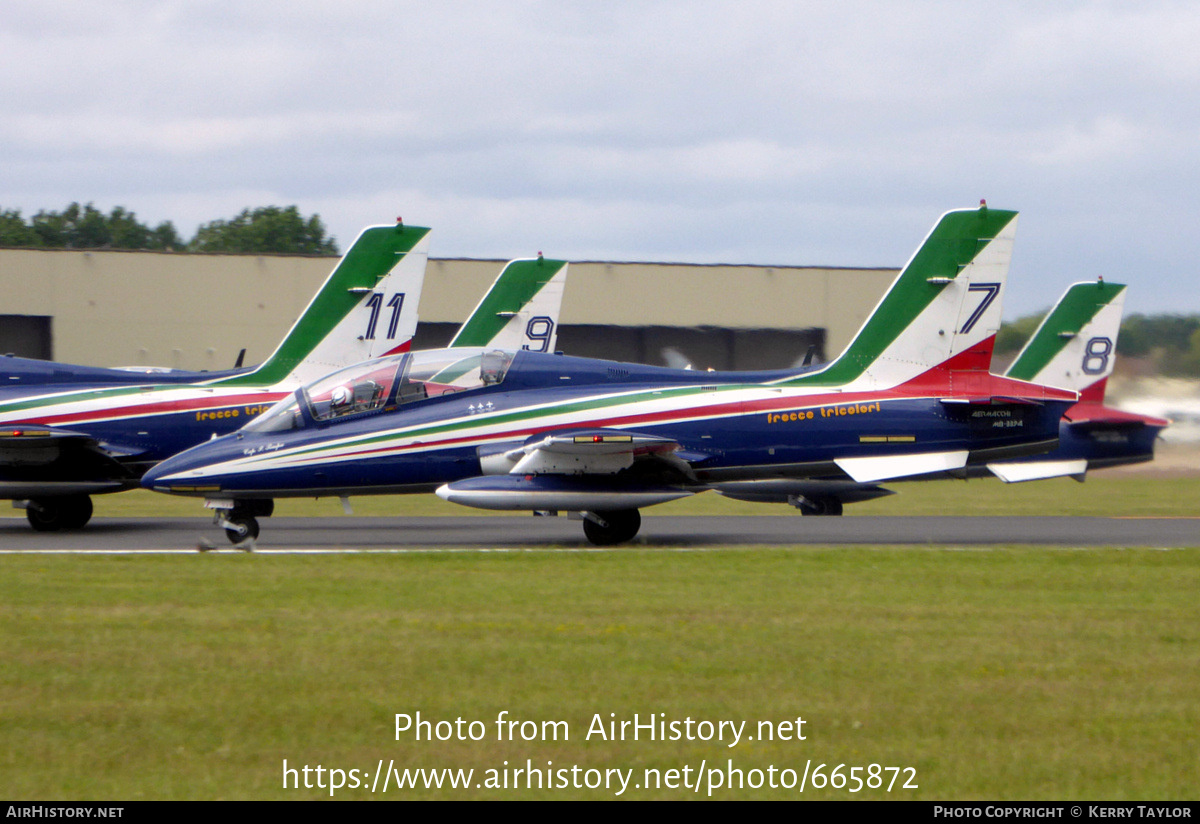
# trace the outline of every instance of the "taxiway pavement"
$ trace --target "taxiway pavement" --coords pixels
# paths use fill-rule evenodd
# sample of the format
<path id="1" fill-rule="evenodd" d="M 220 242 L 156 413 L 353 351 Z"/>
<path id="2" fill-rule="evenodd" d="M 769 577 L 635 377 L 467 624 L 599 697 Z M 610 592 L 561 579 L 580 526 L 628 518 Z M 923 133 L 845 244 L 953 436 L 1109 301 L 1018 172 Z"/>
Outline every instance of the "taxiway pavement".
<path id="1" fill-rule="evenodd" d="M 958 546 L 1037 545 L 1073 547 L 1200 547 L 1200 518 L 990 517 L 810 517 L 788 516 L 644 516 L 640 535 L 626 547 L 694 547 L 822 545 L 935 545 Z M 260 518 L 261 532 L 255 548 L 312 550 L 458 548 L 590 548 L 580 522 L 561 517 L 365 517 Z M 225 534 L 206 518 L 97 518 L 79 532 L 35 533 L 22 518 L 0 518 L 0 551 L 83 551 L 192 550 L 206 542 L 221 550 L 230 546 Z"/>

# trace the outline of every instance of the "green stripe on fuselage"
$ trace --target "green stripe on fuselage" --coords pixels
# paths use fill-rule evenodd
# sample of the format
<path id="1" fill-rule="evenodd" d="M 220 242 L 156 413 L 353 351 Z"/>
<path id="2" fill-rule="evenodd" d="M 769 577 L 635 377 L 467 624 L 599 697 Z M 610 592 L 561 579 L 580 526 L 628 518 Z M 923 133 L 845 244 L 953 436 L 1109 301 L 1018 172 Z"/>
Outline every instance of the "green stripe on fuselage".
<path id="1" fill-rule="evenodd" d="M 142 385 L 100 388 L 57 392 L 50 394 L 41 394 L 0 404 L 0 416 L 16 412 L 27 412 L 76 403 L 105 400 L 127 396 L 141 396 L 148 393 L 163 392 L 187 387 L 187 384 L 175 385 Z"/>
<path id="2" fill-rule="evenodd" d="M 288 452 L 286 458 L 309 455 L 331 449 L 340 450 L 359 449 L 392 441 L 425 440 L 437 436 L 444 437 L 475 428 L 519 424 L 560 415 L 586 412 L 652 400 L 676 399 L 705 394 L 714 394 L 747 389 L 748 385 L 732 384 L 725 386 L 698 386 L 650 390 L 626 393 L 603 397 L 592 396 L 569 402 L 519 408 L 510 412 L 501 412 L 467 417 L 452 421 L 431 423 L 353 438 L 332 448 L 328 443 L 317 443 Z M 270 461 L 278 453 L 263 453 L 262 460 Z M 580 423 L 568 423 L 555 428 L 562 428 L 585 425 Z M 675 410 L 681 413 L 693 407 L 688 406 Z M 481 400 L 494 396 L 484 395 Z M 714 398 L 714 403 L 722 402 Z"/>

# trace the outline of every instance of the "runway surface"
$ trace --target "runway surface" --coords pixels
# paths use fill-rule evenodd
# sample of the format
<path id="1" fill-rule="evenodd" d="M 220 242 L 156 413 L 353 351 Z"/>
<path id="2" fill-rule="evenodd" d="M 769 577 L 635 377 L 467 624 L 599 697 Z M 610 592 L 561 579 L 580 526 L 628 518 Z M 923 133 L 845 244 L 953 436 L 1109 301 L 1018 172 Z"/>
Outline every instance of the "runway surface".
<path id="1" fill-rule="evenodd" d="M 625 546 L 711 548 L 754 545 L 936 545 L 978 547 L 1013 544 L 1077 547 L 1200 547 L 1200 518 L 986 517 L 805 517 L 791 515 L 739 517 L 711 516 L 645 516 L 639 537 Z M 472 550 L 534 548 L 592 548 L 583 536 L 581 523 L 564 517 L 343 517 L 329 518 L 260 518 L 261 534 L 254 548 L 261 551 L 297 549 L 323 551 L 460 548 Z M 231 547 L 223 533 L 206 518 L 95 518 L 83 531 L 37 534 L 20 518 L 1 518 L 0 523 L 0 552 L 79 551 L 194 551 L 204 542 L 220 550 Z"/>

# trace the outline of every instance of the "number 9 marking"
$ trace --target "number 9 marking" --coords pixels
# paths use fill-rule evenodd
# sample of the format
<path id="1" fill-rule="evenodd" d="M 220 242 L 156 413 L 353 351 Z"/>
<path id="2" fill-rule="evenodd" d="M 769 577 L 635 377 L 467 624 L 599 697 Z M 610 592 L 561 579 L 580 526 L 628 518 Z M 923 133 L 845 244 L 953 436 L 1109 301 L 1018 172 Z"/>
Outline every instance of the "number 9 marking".
<path id="1" fill-rule="evenodd" d="M 550 342 L 555 326 L 554 322 L 550 317 L 539 316 L 529 319 L 525 332 L 525 336 L 529 341 L 540 344 L 536 349 L 530 344 L 523 345 L 521 349 L 537 352 L 547 352 L 550 346 Z"/>

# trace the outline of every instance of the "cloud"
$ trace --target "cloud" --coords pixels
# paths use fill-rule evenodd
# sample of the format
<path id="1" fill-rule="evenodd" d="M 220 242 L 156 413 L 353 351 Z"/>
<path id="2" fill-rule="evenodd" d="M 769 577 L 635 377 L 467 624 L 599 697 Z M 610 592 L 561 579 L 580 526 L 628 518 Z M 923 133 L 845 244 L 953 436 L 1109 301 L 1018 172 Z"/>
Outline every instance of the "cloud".
<path id="1" fill-rule="evenodd" d="M 238 5 L 130 0 L 97 6 L 16 0 L 7 4 L 0 42 L 0 163 L 6 208 L 59 208 L 74 200 L 123 205 L 146 219 L 196 223 L 272 202 L 318 212 L 344 243 L 363 225 L 405 214 L 412 222 L 435 224 L 435 243 L 444 255 L 510 256 L 530 246 L 555 248 L 554 254 L 625 259 L 898 265 L 941 211 L 980 199 L 1025 210 L 1016 260 L 1039 275 L 1027 293 L 1014 281 L 1012 311 L 1029 311 L 1054 300 L 1046 291 L 1100 273 L 1131 282 L 1129 306 L 1200 309 L 1191 263 L 1200 253 L 1193 232 L 1200 206 L 1193 191 L 1200 77 L 1200 8 L 1175 2 L 967 5 L 932 2 L 654 2 L 603 7 L 582 2 L 262 2 Z"/>

